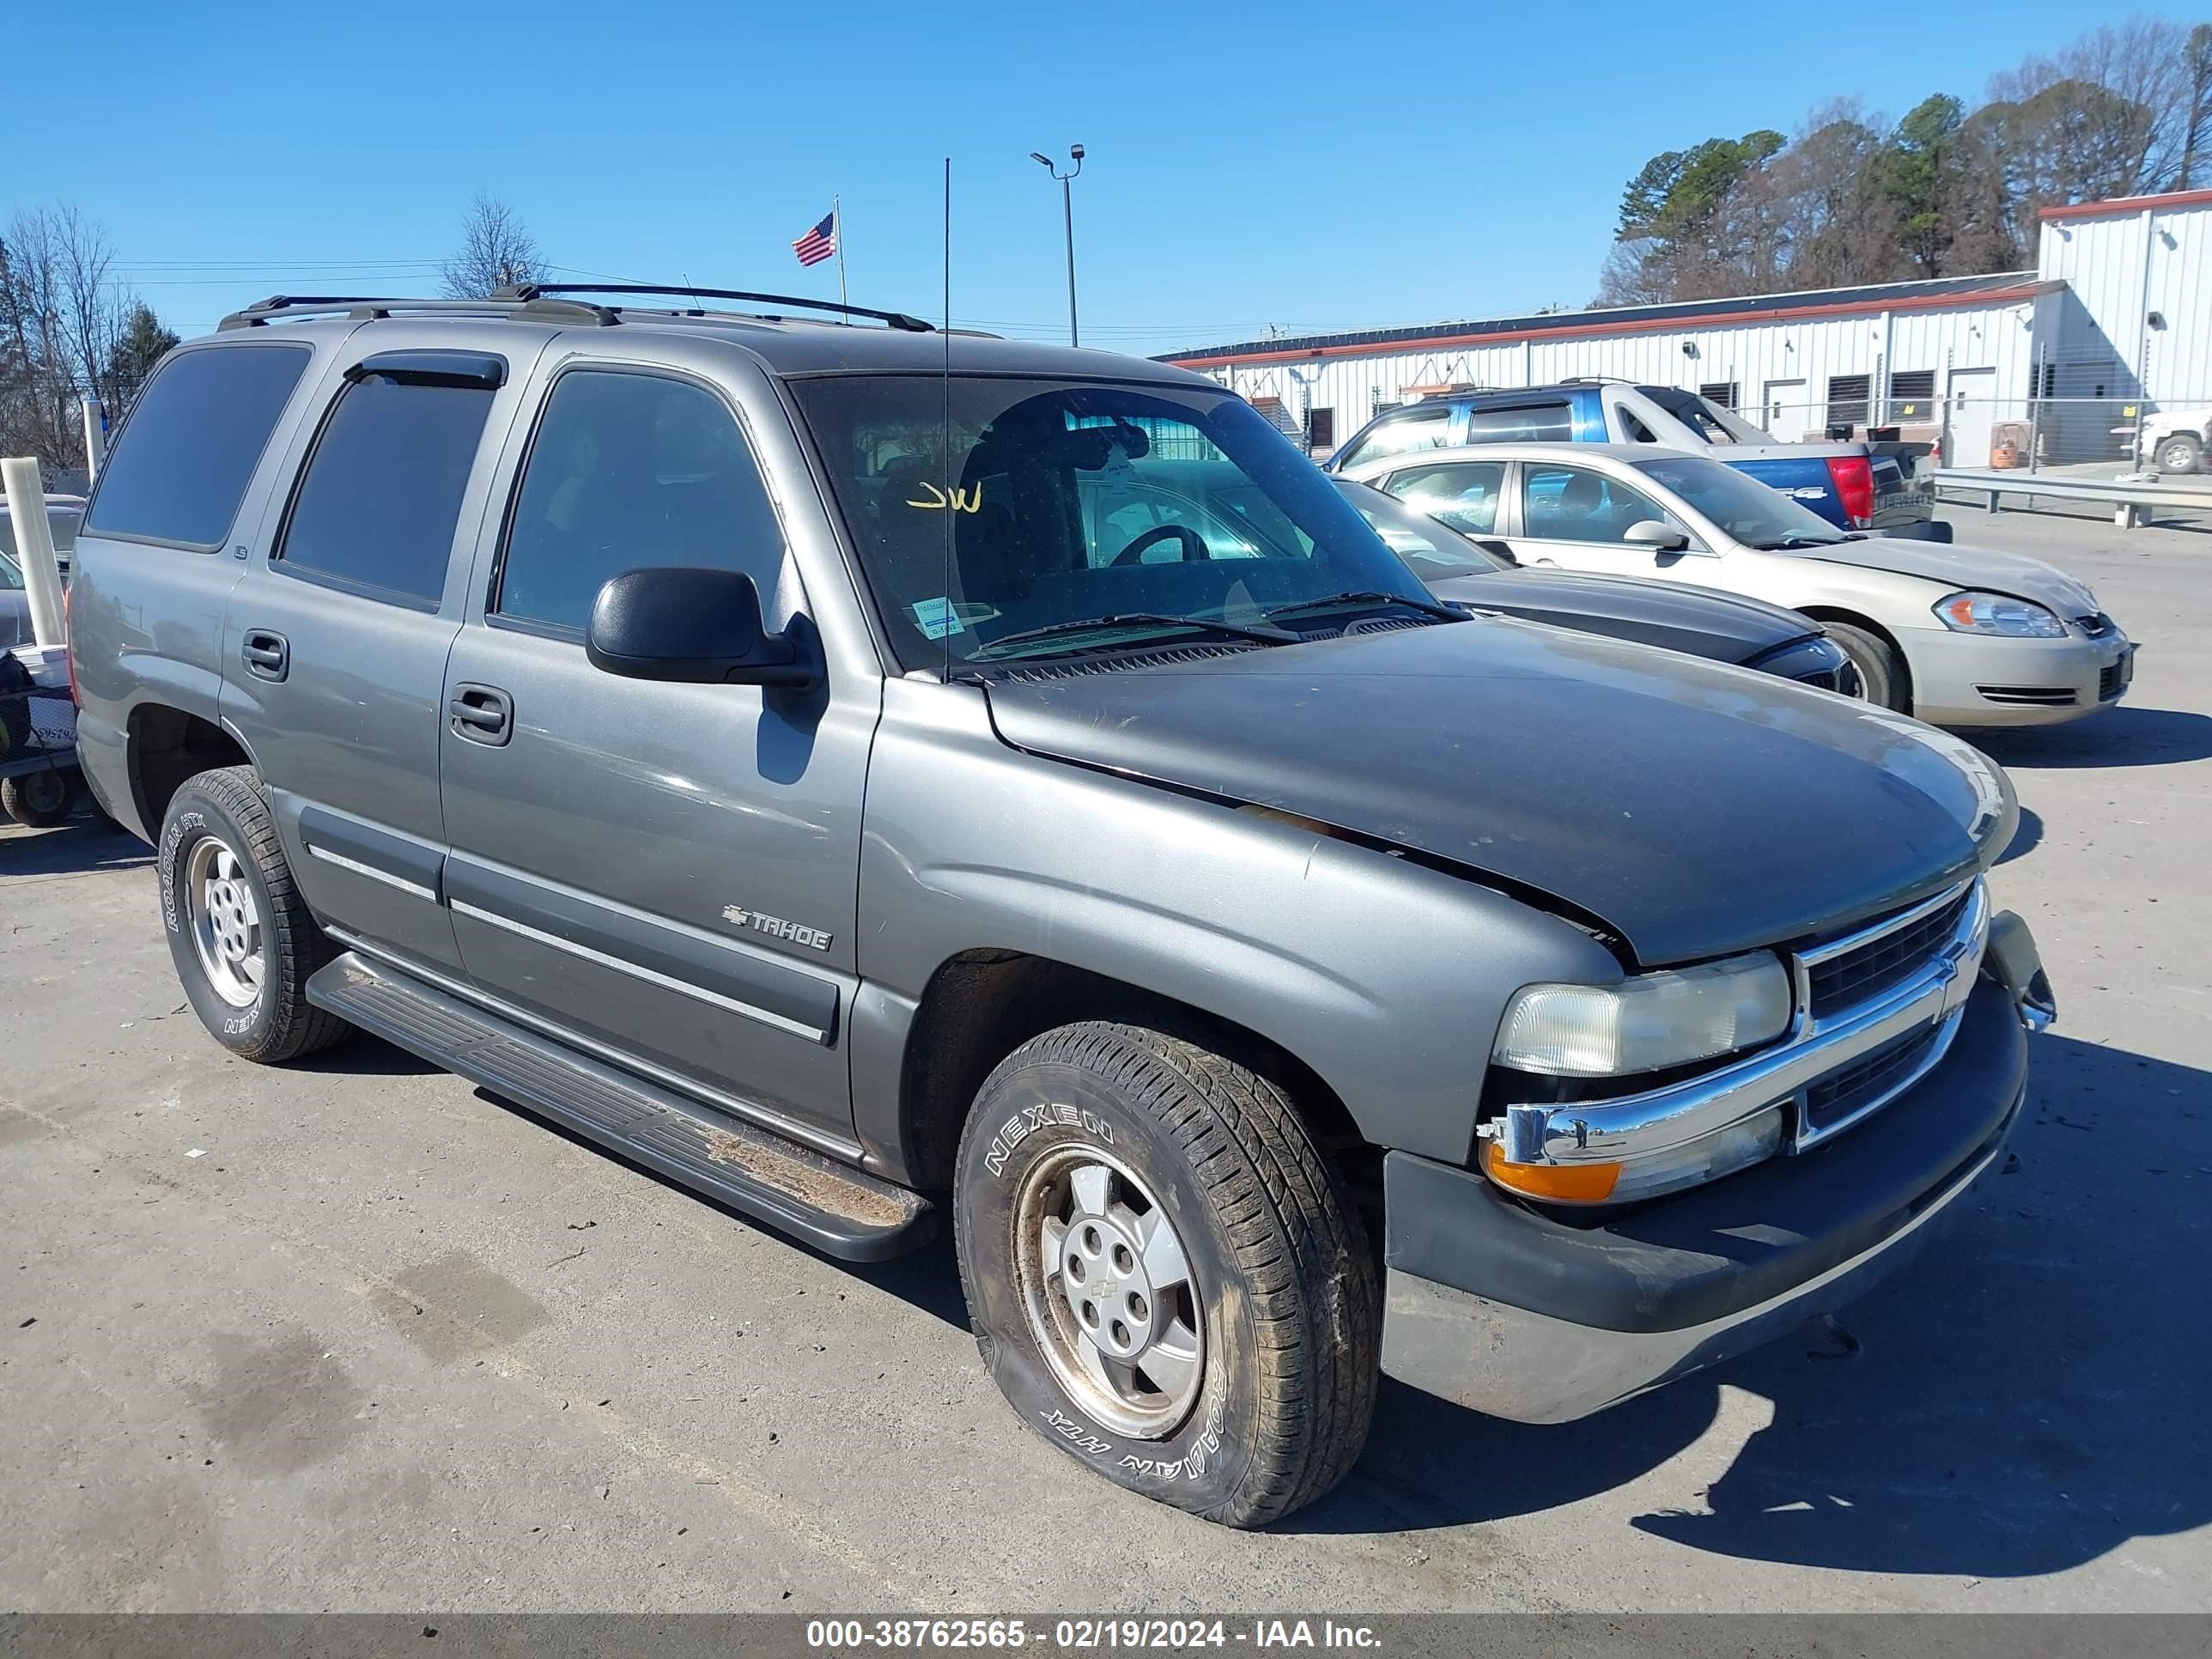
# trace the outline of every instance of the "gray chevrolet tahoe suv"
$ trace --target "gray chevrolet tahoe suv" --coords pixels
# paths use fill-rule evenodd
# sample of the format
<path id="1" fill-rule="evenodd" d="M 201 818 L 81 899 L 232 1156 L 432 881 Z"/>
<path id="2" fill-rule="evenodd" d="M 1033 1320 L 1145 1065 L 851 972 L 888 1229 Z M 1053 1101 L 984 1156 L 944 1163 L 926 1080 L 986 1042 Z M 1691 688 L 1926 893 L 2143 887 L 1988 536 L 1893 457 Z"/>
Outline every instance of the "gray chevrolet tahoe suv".
<path id="1" fill-rule="evenodd" d="M 2008 780 L 1966 745 L 1893 714 L 1719 664 L 1439 606 L 1322 474 L 1247 404 L 1190 374 L 1113 356 L 938 332 L 895 313 L 824 321 L 586 302 L 532 289 L 484 302 L 269 301 L 168 356 L 133 410 L 90 502 L 72 593 L 84 766 L 106 809 L 156 845 L 161 922 L 193 1007 L 232 1053 L 281 1062 L 365 1028 L 703 1195 L 855 1261 L 914 1245 L 948 1212 L 980 1350 L 1022 1420 L 1110 1480 L 1229 1524 L 1262 1524 L 1328 1492 L 1358 1456 L 1382 1372 L 1482 1410 L 1533 1422 L 1581 1417 L 1827 1310 L 1894 1266 L 1996 1155 L 2024 1098 L 2026 1036 L 2051 1006 L 2026 927 L 1990 912 L 1983 879 L 2017 818 Z"/>

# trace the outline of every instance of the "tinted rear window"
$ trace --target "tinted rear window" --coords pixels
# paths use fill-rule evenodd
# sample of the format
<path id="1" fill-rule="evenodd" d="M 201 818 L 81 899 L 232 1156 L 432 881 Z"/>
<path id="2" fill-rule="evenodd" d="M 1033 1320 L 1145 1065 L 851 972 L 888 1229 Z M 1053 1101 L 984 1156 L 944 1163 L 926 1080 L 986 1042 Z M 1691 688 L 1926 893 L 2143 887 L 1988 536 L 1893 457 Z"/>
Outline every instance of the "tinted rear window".
<path id="1" fill-rule="evenodd" d="M 346 387 L 307 464 L 278 556 L 282 563 L 389 596 L 435 606 L 442 593 L 459 508 L 494 394 L 489 388 L 401 382 L 373 374 Z"/>
<path id="2" fill-rule="evenodd" d="M 88 533 L 139 538 L 204 548 L 220 545 L 227 538 L 256 465 L 286 403 L 310 361 L 311 352 L 299 346 L 259 345 L 204 349 L 171 358 L 141 394 L 100 475 L 87 525 Z"/>
<path id="3" fill-rule="evenodd" d="M 1569 404 L 1561 402 L 1504 407 L 1472 409 L 1469 416 L 1468 442 L 1521 441 L 1562 442 L 1573 441 L 1573 428 Z"/>
<path id="4" fill-rule="evenodd" d="M 1340 466 L 1449 445 L 1450 413 L 1449 405 L 1439 404 L 1396 415 L 1370 428 L 1364 435 L 1356 439 L 1337 462 Z"/>

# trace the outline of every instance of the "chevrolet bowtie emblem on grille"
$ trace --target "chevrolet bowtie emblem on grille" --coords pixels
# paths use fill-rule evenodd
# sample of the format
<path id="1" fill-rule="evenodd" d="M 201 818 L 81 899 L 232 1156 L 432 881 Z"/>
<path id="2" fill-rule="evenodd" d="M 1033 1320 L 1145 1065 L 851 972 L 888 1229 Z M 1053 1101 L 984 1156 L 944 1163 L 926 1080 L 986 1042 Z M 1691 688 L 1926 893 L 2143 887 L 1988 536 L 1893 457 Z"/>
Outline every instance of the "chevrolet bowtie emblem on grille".
<path id="1" fill-rule="evenodd" d="M 738 906 L 728 905 L 722 910 L 723 918 L 735 927 L 744 928 L 818 951 L 828 951 L 833 939 L 830 933 Z"/>

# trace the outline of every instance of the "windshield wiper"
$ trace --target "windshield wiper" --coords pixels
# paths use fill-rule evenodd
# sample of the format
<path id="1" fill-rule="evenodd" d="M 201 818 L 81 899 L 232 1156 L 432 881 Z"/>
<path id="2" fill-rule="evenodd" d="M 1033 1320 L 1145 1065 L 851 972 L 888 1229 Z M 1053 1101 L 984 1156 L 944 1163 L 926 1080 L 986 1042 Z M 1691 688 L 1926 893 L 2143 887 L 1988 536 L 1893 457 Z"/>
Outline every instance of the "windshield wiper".
<path id="1" fill-rule="evenodd" d="M 1269 644 L 1300 643 L 1302 636 L 1282 629 L 1237 623 L 1217 619 L 1150 612 L 1115 613 L 1091 618 L 1066 620 L 1011 633 L 990 641 L 970 659 L 982 659 L 1006 647 L 1066 635 L 1136 625 L 1146 625 L 1199 630 Z"/>
<path id="2" fill-rule="evenodd" d="M 1261 614 L 1271 620 L 1283 617 L 1353 605 L 1393 605 L 1414 610 L 1440 620 L 1456 622 L 1465 620 L 1465 613 L 1435 600 L 1414 599 L 1382 591 L 1358 590 L 1267 608 Z"/>
<path id="3" fill-rule="evenodd" d="M 1847 537 L 1823 538 L 1796 535 L 1770 542 L 1750 544 L 1756 550 L 1800 550 L 1839 545 L 1851 538 Z"/>

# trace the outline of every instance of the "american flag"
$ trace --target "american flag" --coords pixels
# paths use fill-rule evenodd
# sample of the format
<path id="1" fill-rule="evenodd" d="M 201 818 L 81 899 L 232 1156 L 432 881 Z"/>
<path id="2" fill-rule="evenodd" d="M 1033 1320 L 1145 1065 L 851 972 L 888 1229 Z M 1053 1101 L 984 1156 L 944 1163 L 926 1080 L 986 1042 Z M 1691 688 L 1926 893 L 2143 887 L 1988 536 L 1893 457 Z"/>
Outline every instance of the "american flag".
<path id="1" fill-rule="evenodd" d="M 802 266 L 811 266 L 832 256 L 837 250 L 836 212 L 833 210 L 831 215 L 826 216 L 793 244 L 794 253 Z"/>

